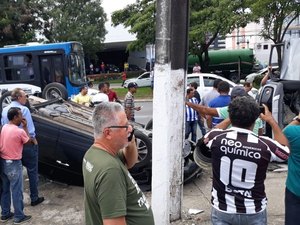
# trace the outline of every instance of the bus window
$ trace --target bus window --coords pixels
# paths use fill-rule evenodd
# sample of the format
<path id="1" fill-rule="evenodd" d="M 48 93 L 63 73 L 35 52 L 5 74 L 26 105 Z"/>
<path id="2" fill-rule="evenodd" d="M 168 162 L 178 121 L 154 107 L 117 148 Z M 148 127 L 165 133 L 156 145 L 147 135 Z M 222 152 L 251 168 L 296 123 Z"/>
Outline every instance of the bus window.
<path id="1" fill-rule="evenodd" d="M 33 80 L 34 78 L 34 72 L 32 62 L 32 55 L 30 54 L 18 55 L 4 56 L 4 65 L 5 77 L 6 81 Z"/>
<path id="2" fill-rule="evenodd" d="M 63 73 L 63 62 L 62 55 L 45 55 L 39 57 L 40 63 L 40 73 L 42 74 L 43 86 L 43 87 L 50 83 L 54 82 L 58 82 L 62 84 L 65 84 Z"/>
<path id="3" fill-rule="evenodd" d="M 70 58 L 70 68 L 69 79 L 71 83 L 76 84 L 80 84 L 84 82 L 86 82 L 84 60 L 83 54 L 81 54 L 71 53 Z"/>
<path id="4" fill-rule="evenodd" d="M 63 63 L 62 58 L 61 56 L 57 56 L 53 58 L 53 62 L 55 70 L 54 73 L 54 81 L 60 83 L 64 84 L 63 69 Z"/>

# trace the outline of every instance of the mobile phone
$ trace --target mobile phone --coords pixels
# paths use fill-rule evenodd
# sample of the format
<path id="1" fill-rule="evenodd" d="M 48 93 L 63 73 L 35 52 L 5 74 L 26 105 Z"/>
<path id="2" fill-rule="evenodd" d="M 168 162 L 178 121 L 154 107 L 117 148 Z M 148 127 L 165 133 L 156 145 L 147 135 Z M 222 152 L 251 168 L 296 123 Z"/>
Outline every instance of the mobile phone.
<path id="1" fill-rule="evenodd" d="M 261 113 L 265 114 L 265 110 L 264 106 L 259 106 L 260 113 Z"/>
<path id="2" fill-rule="evenodd" d="M 132 138 L 133 138 L 134 130 L 133 128 L 132 131 L 128 137 L 128 142 L 131 142 Z"/>

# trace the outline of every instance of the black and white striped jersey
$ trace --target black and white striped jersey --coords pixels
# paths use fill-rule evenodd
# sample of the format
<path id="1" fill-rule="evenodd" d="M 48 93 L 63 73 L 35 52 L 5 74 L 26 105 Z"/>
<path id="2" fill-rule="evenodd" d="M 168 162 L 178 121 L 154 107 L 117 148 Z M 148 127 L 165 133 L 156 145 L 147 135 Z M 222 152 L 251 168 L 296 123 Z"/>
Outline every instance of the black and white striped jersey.
<path id="1" fill-rule="evenodd" d="M 215 129 L 204 136 L 208 139 L 207 146 L 212 150 L 212 162 L 213 178 L 212 197 L 211 201 L 214 208 L 229 213 L 244 213 L 251 214 L 259 212 L 266 208 L 267 202 L 265 191 L 264 181 L 266 177 L 267 168 L 270 161 L 286 161 L 289 155 L 289 148 L 280 144 L 276 141 L 264 136 L 259 137 L 249 130 L 235 127 L 225 130 Z"/>

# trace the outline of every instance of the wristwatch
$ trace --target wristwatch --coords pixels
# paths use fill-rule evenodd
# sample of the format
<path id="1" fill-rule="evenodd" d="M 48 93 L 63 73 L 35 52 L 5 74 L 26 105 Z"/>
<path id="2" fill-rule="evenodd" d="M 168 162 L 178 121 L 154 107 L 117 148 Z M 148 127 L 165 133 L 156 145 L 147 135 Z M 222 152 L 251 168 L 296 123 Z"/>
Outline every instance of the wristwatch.
<path id="1" fill-rule="evenodd" d="M 300 118 L 297 116 L 293 118 L 293 121 L 298 121 L 296 122 L 300 123 Z"/>

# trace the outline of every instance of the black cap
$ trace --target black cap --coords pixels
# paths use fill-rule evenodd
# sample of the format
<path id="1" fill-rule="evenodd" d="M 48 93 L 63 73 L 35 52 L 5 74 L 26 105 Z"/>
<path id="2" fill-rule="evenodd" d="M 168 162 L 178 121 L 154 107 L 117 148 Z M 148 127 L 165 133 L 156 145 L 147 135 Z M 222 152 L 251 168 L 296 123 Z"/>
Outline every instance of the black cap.
<path id="1" fill-rule="evenodd" d="M 128 84 L 128 88 L 137 88 L 138 87 L 137 83 L 133 82 L 132 82 Z"/>
<path id="2" fill-rule="evenodd" d="M 232 88 L 231 93 L 231 97 L 232 99 L 238 96 L 247 96 L 247 94 L 243 86 L 236 86 Z"/>

